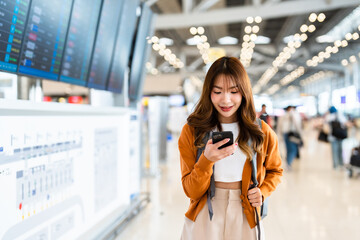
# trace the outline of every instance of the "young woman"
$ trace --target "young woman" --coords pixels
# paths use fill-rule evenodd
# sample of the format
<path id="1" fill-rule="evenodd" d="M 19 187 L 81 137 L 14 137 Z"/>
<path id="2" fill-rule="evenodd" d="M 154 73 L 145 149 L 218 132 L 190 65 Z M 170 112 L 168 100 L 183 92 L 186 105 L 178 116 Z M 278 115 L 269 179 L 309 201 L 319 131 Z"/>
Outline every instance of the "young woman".
<path id="1" fill-rule="evenodd" d="M 187 118 L 187 123 L 183 128 L 179 140 L 179 145 L 183 190 L 190 199 L 190 206 L 185 215 L 186 217 L 181 239 L 186 240 L 217 240 L 238 239 L 249 240 L 256 239 L 256 227 L 255 207 L 259 211 L 260 207 L 265 199 L 274 191 L 279 182 L 282 175 L 281 160 L 278 148 L 278 143 L 276 135 L 266 123 L 262 122 L 262 130 L 256 120 L 256 114 L 254 106 L 250 81 L 243 66 L 237 58 L 229 57 L 222 57 L 213 63 L 205 78 L 202 94 L 194 112 Z M 233 145 L 218 150 L 218 148 L 230 140 L 225 139 L 215 144 L 207 137 L 211 131 L 232 131 L 235 140 Z M 257 175 L 258 187 L 250 189 L 252 168 L 250 160 L 255 152 L 257 153 Z M 214 179 L 215 185 L 215 195 L 212 194 L 211 183 Z M 206 147 L 198 158 L 197 154 L 199 149 Z M 263 230 L 260 237 L 264 239 Z M 248 143 L 250 138 L 251 147 Z"/>

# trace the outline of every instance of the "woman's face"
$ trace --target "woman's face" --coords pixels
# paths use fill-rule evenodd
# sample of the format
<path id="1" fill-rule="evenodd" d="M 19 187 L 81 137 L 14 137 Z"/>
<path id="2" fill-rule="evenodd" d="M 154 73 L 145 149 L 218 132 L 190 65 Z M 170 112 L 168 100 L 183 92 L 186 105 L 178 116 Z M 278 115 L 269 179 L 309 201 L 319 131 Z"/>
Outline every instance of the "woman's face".
<path id="1" fill-rule="evenodd" d="M 227 78 L 223 75 L 219 75 L 215 80 L 213 88 L 211 92 L 211 100 L 214 106 L 218 112 L 218 118 L 219 122 L 224 123 L 231 123 L 236 122 L 237 118 L 236 112 L 240 106 L 242 99 L 242 97 L 236 86 L 234 82 Z"/>

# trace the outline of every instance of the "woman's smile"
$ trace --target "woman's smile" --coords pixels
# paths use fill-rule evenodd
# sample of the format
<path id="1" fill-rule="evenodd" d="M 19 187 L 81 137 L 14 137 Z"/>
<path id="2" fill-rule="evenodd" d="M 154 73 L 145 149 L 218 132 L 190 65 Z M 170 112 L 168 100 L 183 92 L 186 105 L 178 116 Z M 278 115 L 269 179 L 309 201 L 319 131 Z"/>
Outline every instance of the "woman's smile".
<path id="1" fill-rule="evenodd" d="M 225 112 L 231 111 L 230 110 L 234 107 L 232 106 L 225 106 L 227 107 L 223 106 L 220 106 L 220 109 Z"/>

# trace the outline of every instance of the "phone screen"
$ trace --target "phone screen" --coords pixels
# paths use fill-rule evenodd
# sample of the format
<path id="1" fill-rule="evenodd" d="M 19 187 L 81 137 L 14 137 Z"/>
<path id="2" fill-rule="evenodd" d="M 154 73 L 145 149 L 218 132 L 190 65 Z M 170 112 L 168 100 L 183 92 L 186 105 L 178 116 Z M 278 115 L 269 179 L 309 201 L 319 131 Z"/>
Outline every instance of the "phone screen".
<path id="1" fill-rule="evenodd" d="M 217 142 L 221 141 L 226 138 L 230 138 L 230 141 L 224 144 L 217 149 L 221 149 L 224 148 L 233 144 L 233 133 L 230 131 L 224 131 L 222 132 L 213 132 L 212 135 L 213 144 L 217 143 Z"/>

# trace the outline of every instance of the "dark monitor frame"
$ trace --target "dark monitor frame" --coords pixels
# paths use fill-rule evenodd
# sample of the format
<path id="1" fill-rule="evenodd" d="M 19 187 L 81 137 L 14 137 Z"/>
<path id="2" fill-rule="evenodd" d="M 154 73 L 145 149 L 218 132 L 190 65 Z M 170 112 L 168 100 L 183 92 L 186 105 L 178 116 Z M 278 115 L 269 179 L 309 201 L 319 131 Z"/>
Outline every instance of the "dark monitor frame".
<path id="1" fill-rule="evenodd" d="M 141 3 L 141 14 L 139 19 L 134 42 L 132 55 L 131 60 L 131 64 L 129 78 L 129 89 L 128 96 L 131 104 L 140 100 L 144 82 L 145 72 L 145 64 L 147 60 L 151 50 L 151 45 L 147 41 L 147 37 L 152 35 L 154 30 L 153 25 L 154 21 L 153 20 L 154 15 L 150 8 L 146 3 Z"/>
<path id="2" fill-rule="evenodd" d="M 98 28 L 101 15 L 102 8 L 104 0 L 99 0 L 101 1 L 99 9 L 99 13 L 96 22 L 95 32 L 94 41 L 91 47 L 89 61 L 88 71 L 85 77 L 85 79 L 84 83 L 78 84 L 74 82 L 62 81 L 61 78 L 61 74 L 63 67 L 63 60 L 67 42 L 68 42 L 69 33 L 70 25 L 73 15 L 73 7 L 75 3 L 76 0 L 73 0 L 73 5 L 71 11 L 69 20 L 68 25 L 68 29 L 67 31 L 65 43 L 63 51 L 64 51 L 63 54 L 61 62 L 60 71 L 58 79 L 61 82 L 67 83 L 75 85 L 83 86 L 87 86 L 87 82 L 89 74 L 89 72 L 93 54 L 95 42 L 96 41 Z"/>
<path id="3" fill-rule="evenodd" d="M 91 68 L 94 57 L 94 53 L 96 48 L 96 43 L 99 36 L 98 30 L 99 32 L 100 21 L 102 16 L 102 12 L 104 5 L 104 0 L 102 0 L 102 2 L 99 16 L 96 31 L 96 35 L 93 46 L 92 51 L 91 57 L 87 79 L 86 83 L 86 87 L 88 88 L 92 88 L 100 90 L 106 90 L 107 84 L 108 86 L 108 81 L 111 68 L 111 65 L 113 61 L 115 48 L 116 46 L 116 41 L 118 33 L 121 17 L 119 14 L 116 24 L 116 32 L 114 41 L 113 48 L 111 56 L 110 65 L 109 67 L 104 85 L 100 87 L 101 86 L 94 86 L 96 85 L 89 86 L 89 80 L 91 72 Z M 120 10 L 120 14 L 122 12 L 124 7 L 125 1 L 123 0 L 116 0 L 118 1 L 122 1 L 122 5 Z"/>
<path id="4" fill-rule="evenodd" d="M 140 5 L 140 0 L 125 0 L 123 8 L 123 14 L 120 21 L 118 28 L 118 32 L 117 37 L 115 43 L 114 52 L 114 56 L 112 60 L 110 70 L 107 81 L 107 90 L 117 93 L 123 93 L 124 88 L 124 84 L 128 77 L 127 75 L 130 62 L 131 51 L 133 46 L 133 42 L 136 35 L 137 24 L 138 22 L 138 18 L 136 14 L 137 9 Z M 119 68 L 120 76 L 116 76 L 120 79 L 115 79 L 121 82 L 117 86 L 111 86 L 111 75 L 113 72 L 115 67 Z M 126 13 L 134 13 L 135 15 L 130 17 Z M 119 65 L 114 65 L 119 63 Z M 116 60 L 119 59 L 119 61 Z"/>

